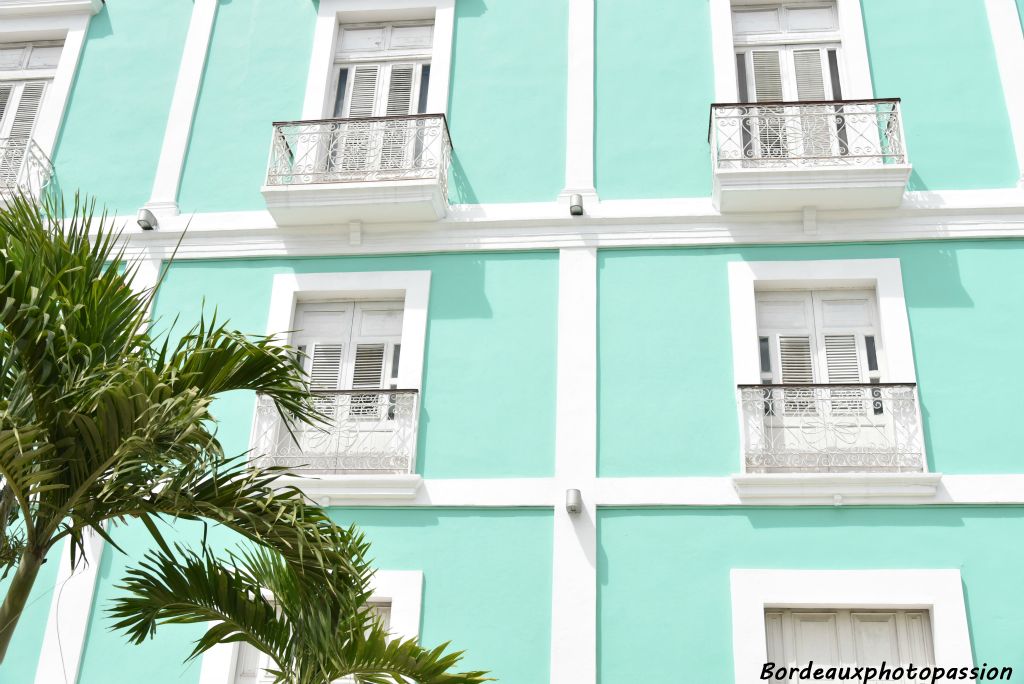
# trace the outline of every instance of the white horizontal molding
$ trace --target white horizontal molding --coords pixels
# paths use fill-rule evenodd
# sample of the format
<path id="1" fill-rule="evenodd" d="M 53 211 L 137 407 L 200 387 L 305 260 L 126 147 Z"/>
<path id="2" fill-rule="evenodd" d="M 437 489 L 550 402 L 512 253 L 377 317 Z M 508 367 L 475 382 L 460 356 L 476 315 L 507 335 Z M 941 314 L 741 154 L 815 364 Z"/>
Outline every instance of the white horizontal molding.
<path id="1" fill-rule="evenodd" d="M 393 503 L 398 501 L 414 499 L 422 483 L 422 477 L 418 475 L 388 474 L 372 475 L 326 475 L 303 477 L 282 477 L 274 483 L 279 486 L 294 486 L 301 490 L 311 500 L 321 506 L 342 505 L 368 501 Z"/>
<path id="2" fill-rule="evenodd" d="M 268 211 L 207 212 L 161 219 L 158 230 L 143 232 L 136 227 L 134 215 L 116 216 L 115 223 L 125 226 L 125 238 L 131 251 L 155 244 L 172 251 L 187 226 L 188 237 L 177 250 L 178 259 L 207 258 L 344 255 L 455 251 L 528 250 L 586 246 L 602 248 L 630 247 L 832 243 L 842 242 L 1024 237 L 1024 189 L 907 193 L 899 209 L 816 212 L 817 234 L 807 235 L 802 212 L 721 216 L 712 209 L 710 198 L 655 201 L 629 200 L 602 202 L 585 217 L 570 217 L 565 206 L 557 202 L 525 205 L 458 205 L 451 207 L 447 218 L 432 223 L 364 224 L 359 244 L 352 244 L 349 230 L 343 224 L 279 228 Z"/>
<path id="3" fill-rule="evenodd" d="M 263 186 L 262 192 L 271 216 L 280 226 L 337 224 L 357 219 L 368 223 L 433 222 L 444 217 L 447 211 L 447 200 L 441 182 L 436 179 L 392 180 Z M 428 223 L 423 229 L 431 229 Z"/>
<path id="4" fill-rule="evenodd" d="M 56 15 L 61 14 L 76 14 L 85 13 L 91 16 L 97 14 L 103 6 L 103 0 L 0 0 L 0 18 Z"/>
<path id="5" fill-rule="evenodd" d="M 716 204 L 723 212 L 794 211 L 806 206 L 816 207 L 820 210 L 899 207 L 912 169 L 909 164 L 887 164 L 882 166 L 861 168 L 845 167 L 821 167 L 782 169 L 743 168 L 739 169 L 716 169 L 714 173 L 713 192 Z"/>
<path id="6" fill-rule="evenodd" d="M 912 504 L 935 501 L 942 477 L 940 473 L 794 473 L 790 474 L 737 474 L 732 477 L 734 486 L 743 503 L 755 504 L 798 505 Z"/>

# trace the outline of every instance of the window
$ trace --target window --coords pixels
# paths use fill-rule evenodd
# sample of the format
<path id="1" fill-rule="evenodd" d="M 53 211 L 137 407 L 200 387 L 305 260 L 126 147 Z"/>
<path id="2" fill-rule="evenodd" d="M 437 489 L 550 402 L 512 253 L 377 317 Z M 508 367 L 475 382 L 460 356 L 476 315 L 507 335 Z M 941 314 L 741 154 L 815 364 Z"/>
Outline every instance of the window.
<path id="1" fill-rule="evenodd" d="M 809 6 L 798 5 L 771 7 L 733 8 L 733 30 L 736 49 L 738 90 L 741 102 L 812 101 L 843 99 L 840 78 L 840 42 L 836 9 L 833 5 Z"/>
<path id="2" fill-rule="evenodd" d="M 767 659 L 778 667 L 803 667 L 813 660 L 815 666 L 841 665 L 879 667 L 884 662 L 888 668 L 913 664 L 918 667 L 934 665 L 931 625 L 928 610 L 819 610 L 800 610 L 768 607 L 764 612 Z"/>
<path id="3" fill-rule="evenodd" d="M 53 80 L 62 49 L 61 42 L 43 42 L 0 45 L 0 187 L 11 186 L 18 182 L 23 163 L 29 154 L 33 131 L 41 109 L 44 97 Z"/>
<path id="4" fill-rule="evenodd" d="M 822 290 L 797 292 L 761 292 L 757 294 L 757 317 L 761 381 L 771 384 L 858 384 L 868 382 L 879 382 L 881 378 L 879 364 L 881 349 L 878 333 L 876 300 L 873 292 L 857 290 Z"/>
<path id="5" fill-rule="evenodd" d="M 268 656 L 249 644 L 240 643 L 236 659 L 234 684 L 272 684 L 276 680 L 269 674 L 266 669 L 274 667 L 273 662 Z M 375 601 L 371 599 L 370 604 L 371 611 L 386 629 L 390 629 L 391 601 Z M 335 681 L 330 684 L 354 684 L 354 679 L 346 677 Z"/>
<path id="6" fill-rule="evenodd" d="M 433 36 L 433 24 L 385 24 L 370 26 L 342 26 L 339 31 L 333 83 L 332 112 L 336 118 L 353 118 L 388 116 L 399 116 L 425 112 L 430 75 L 430 58 Z"/>

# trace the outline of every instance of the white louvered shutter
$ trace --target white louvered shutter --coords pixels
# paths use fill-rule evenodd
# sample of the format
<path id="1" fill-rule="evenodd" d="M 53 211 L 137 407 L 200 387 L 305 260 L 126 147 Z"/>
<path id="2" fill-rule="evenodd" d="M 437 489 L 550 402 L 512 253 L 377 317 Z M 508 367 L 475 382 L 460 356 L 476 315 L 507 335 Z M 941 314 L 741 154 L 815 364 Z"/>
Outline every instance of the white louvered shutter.
<path id="1" fill-rule="evenodd" d="M 334 416 L 339 402 L 337 395 L 328 393 L 344 388 L 346 370 L 345 365 L 352 325 L 353 309 L 351 303 L 310 303 L 297 306 L 295 321 L 296 332 L 292 343 L 306 354 L 305 369 L 308 373 L 310 388 L 313 392 L 325 392 L 319 395 L 314 394 L 314 405 L 327 416 Z"/>
<path id="2" fill-rule="evenodd" d="M 6 151 L 0 164 L 0 187 L 17 183 L 21 169 L 47 86 L 47 81 L 29 81 L 15 87 L 8 93 L 4 113 L 0 118 L 0 130 L 7 139 L 5 146 Z"/>
<path id="3" fill-rule="evenodd" d="M 348 122 L 344 127 L 342 137 L 334 146 L 335 156 L 333 163 L 334 167 L 346 172 L 360 172 L 373 168 L 374 164 L 372 148 L 373 123 Z M 381 66 L 374 64 L 360 64 L 350 67 L 351 86 L 346 111 L 347 118 L 367 118 L 375 115 L 378 96 Z"/>
<path id="4" fill-rule="evenodd" d="M 396 346 L 400 344 L 403 314 L 401 304 L 397 302 L 369 302 L 356 304 L 351 345 L 352 351 L 350 385 L 352 389 L 380 390 L 387 388 L 386 383 L 391 374 L 389 366 L 394 364 Z M 378 419 L 382 417 L 381 411 L 389 405 L 390 397 L 382 392 L 366 393 L 352 396 L 352 412 L 354 416 L 366 419 Z"/>
<path id="5" fill-rule="evenodd" d="M 819 158 L 829 158 L 833 156 L 831 132 L 835 121 L 834 110 L 826 105 L 816 106 L 803 105 L 799 119 L 800 149 L 791 152 L 812 160 Z M 793 50 L 793 64 L 797 99 L 801 101 L 823 101 L 828 99 L 828 95 L 823 66 L 824 51 L 818 48 Z"/>
<path id="6" fill-rule="evenodd" d="M 4 115 L 7 109 L 8 103 L 11 101 L 13 93 L 14 85 L 0 83 L 0 131 L 4 130 L 2 124 L 4 120 Z M 0 137 L 4 137 L 1 134 Z"/>
<path id="7" fill-rule="evenodd" d="M 412 152 L 411 145 L 416 131 L 415 122 L 407 119 L 401 119 L 393 121 L 388 121 L 384 130 L 384 136 L 381 154 L 381 169 L 405 169 L 409 163 Z M 413 64 L 392 64 L 390 69 L 385 112 L 385 116 L 403 116 L 411 113 L 417 66 Z"/>
<path id="8" fill-rule="evenodd" d="M 753 50 L 751 56 L 755 102 L 776 102 L 784 99 L 781 63 L 781 56 L 779 50 Z M 785 108 L 777 106 L 756 108 L 759 146 L 759 156 L 763 158 L 783 158 L 787 156 Z"/>

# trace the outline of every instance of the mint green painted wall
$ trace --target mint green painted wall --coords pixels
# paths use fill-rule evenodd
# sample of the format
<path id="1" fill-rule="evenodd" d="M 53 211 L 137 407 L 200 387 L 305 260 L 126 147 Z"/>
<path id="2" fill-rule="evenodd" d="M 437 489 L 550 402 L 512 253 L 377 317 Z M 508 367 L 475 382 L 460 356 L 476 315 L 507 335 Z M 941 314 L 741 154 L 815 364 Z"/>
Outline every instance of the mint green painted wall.
<path id="1" fill-rule="evenodd" d="M 123 633 L 109 630 L 113 623 L 108 614 L 114 598 L 123 595 L 115 586 L 123 580 L 129 567 L 137 567 L 144 553 L 157 547 L 142 523 L 133 522 L 114 528 L 112 536 L 128 555 L 106 545 L 100 564 L 95 595 L 80 666 L 78 684 L 198 684 L 201 665 L 200 661 L 184 662 L 205 630 L 204 625 L 161 625 L 156 639 L 149 639 L 139 645 L 130 645 Z M 194 548 L 202 533 L 202 525 L 181 521 L 161 525 L 161 531 L 170 544 L 178 543 Z M 229 533 L 217 526 L 211 526 L 208 539 L 215 548 L 229 540 Z"/>
<path id="2" fill-rule="evenodd" d="M 430 270 L 432 274 L 417 470 L 427 477 L 539 477 L 553 474 L 556 328 L 557 324 L 557 253 L 510 253 L 385 257 L 369 257 L 177 262 L 170 270 L 154 310 L 165 328 L 180 314 L 180 327 L 197 319 L 204 298 L 208 311 L 217 306 L 220 315 L 230 319 L 234 328 L 257 334 L 265 333 L 273 278 L 276 273 L 408 270 Z M 248 395 L 221 400 L 214 411 L 221 421 L 220 433 L 227 447 L 239 452 L 247 448 L 254 400 Z"/>
<path id="3" fill-rule="evenodd" d="M 1021 508 L 911 507 L 906 508 L 738 509 L 623 509 L 598 512 L 599 683 L 604 684 L 631 684 L 642 681 L 679 681 L 679 672 L 686 673 L 685 682 L 733 682 L 730 570 L 734 568 L 859 569 L 961 569 L 975 661 L 1012 667 L 1016 673 L 1024 667 L 1024 646 L 1019 637 L 1024 625 L 1024 601 L 1014 569 L 1024 562 L 1024 548 L 1012 541 L 1024 534 L 1024 515 Z"/>
<path id="4" fill-rule="evenodd" d="M 454 154 L 449 190 L 451 203 L 529 202 L 554 200 L 564 186 L 565 152 L 567 49 L 567 0 L 457 0 L 455 11 L 454 51 L 452 57 L 449 118 Z"/>
<path id="5" fill-rule="evenodd" d="M 864 23 L 875 97 L 903 97 L 902 105 L 909 157 L 914 168 L 909 190 L 933 190 L 1014 187 L 1019 175 L 1007 110 L 983 0 L 900 0 L 862 0 Z"/>
<path id="6" fill-rule="evenodd" d="M 341 524 L 357 523 L 367 534 L 376 568 L 388 570 L 421 570 L 424 574 L 421 639 L 433 647 L 451 639 L 454 648 L 468 651 L 463 667 L 489 669 L 505 684 L 530 684 L 547 681 L 550 641 L 552 517 L 551 510 L 487 509 L 332 509 L 332 516 Z M 108 630 L 111 623 L 106 613 L 118 591 L 115 586 L 153 543 L 142 526 L 133 524 L 116 529 L 116 540 L 131 553 L 129 557 L 107 548 L 100 566 L 100 576 L 83 657 L 79 684 L 197 684 L 201 662 L 183 663 L 204 626 L 162 626 L 156 637 L 138 646 L 128 645 L 122 635 Z M 172 540 L 196 542 L 199 525 L 178 523 L 169 532 Z M 230 536 L 214 526 L 211 530 L 211 544 L 224 544 Z"/>
<path id="7" fill-rule="evenodd" d="M 20 619 L 3 664 L 0 664 L 0 682 L 16 684 L 33 682 L 40 655 L 50 608 L 56 587 L 55 583 L 57 577 L 63 544 L 58 544 L 57 548 L 48 555 L 47 561 L 40 570 L 25 609 Z M 9 575 L 6 579 L 0 581 L 0 598 L 5 597 L 11 580 Z"/>
<path id="8" fill-rule="evenodd" d="M 1022 29 L 1024 31 L 1024 0 L 1016 0 L 1017 7 Z"/>
<path id="9" fill-rule="evenodd" d="M 181 184 L 179 203 L 181 212 L 265 209 L 260 191 L 265 175 L 273 121 L 300 119 L 309 64 L 316 8 L 309 0 L 248 0 L 244 2 L 220 0 Z"/>
<path id="10" fill-rule="evenodd" d="M 1017 341 L 1024 337 L 1024 321 L 1019 314 L 1019 302 L 1024 300 L 1024 281 L 1019 276 L 1024 250 L 1022 240 L 849 245 L 647 250 L 601 250 L 599 256 L 599 473 L 605 476 L 725 475 L 739 470 L 739 440 L 732 369 L 727 270 L 730 260 L 778 260 L 895 258 L 901 259 L 930 470 L 948 473 L 1024 473 L 1024 460 L 1003 429 L 1017 420 L 1017 385 L 1024 380 Z"/>
<path id="11" fill-rule="evenodd" d="M 547 682 L 550 654 L 552 536 L 552 514 L 550 510 L 418 509 L 333 509 L 332 517 L 341 524 L 356 523 L 367 534 L 376 568 L 390 570 L 421 570 L 424 574 L 421 638 L 424 644 L 433 646 L 451 639 L 453 648 L 467 650 L 464 669 L 486 669 L 503 684 L 535 684 Z"/>
<path id="12" fill-rule="evenodd" d="M 596 1 L 595 122 L 595 186 L 602 199 L 702 197 L 711 193 L 710 152 L 706 136 L 709 112 L 714 95 L 708 2 L 600 0 Z"/>
<path id="13" fill-rule="evenodd" d="M 54 159 L 61 188 L 68 194 L 80 190 L 96 197 L 99 203 L 119 212 L 134 213 L 150 196 L 193 3 L 189 0 L 107 0 L 105 7 L 91 20 L 76 79 L 69 100 Z"/>

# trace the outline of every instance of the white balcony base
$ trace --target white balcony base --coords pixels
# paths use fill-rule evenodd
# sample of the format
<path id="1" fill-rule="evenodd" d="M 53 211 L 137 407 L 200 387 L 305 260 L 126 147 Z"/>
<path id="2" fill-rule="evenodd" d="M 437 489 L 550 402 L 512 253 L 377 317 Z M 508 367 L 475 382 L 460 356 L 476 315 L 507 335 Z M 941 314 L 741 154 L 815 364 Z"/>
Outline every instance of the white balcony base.
<path id="1" fill-rule="evenodd" d="M 406 180 L 386 180 L 366 182 L 349 182 L 263 186 L 262 191 L 268 210 L 278 225 L 319 225 L 361 221 L 366 223 L 417 222 L 437 221 L 447 215 L 447 204 L 444 189 L 437 179 L 410 179 Z"/>
<path id="2" fill-rule="evenodd" d="M 942 475 L 938 473 L 785 473 L 781 474 L 737 474 L 732 476 L 733 484 L 743 503 L 759 503 L 777 505 L 806 505 L 810 504 L 833 505 L 881 504 L 890 503 L 925 503 L 936 498 Z"/>
<path id="3" fill-rule="evenodd" d="M 718 169 L 714 171 L 713 202 L 721 213 L 748 212 L 796 211 L 808 207 L 828 210 L 890 208 L 901 204 L 912 167 L 908 164 L 893 164 L 865 168 L 841 167 L 757 168 Z"/>
<path id="4" fill-rule="evenodd" d="M 294 486 L 301 490 L 313 501 L 322 506 L 337 505 L 369 499 L 386 499 L 405 500 L 414 498 L 422 484 L 421 475 L 385 474 L 374 474 L 370 475 L 311 475 L 307 477 L 284 476 L 275 481 L 275 487 Z"/>

